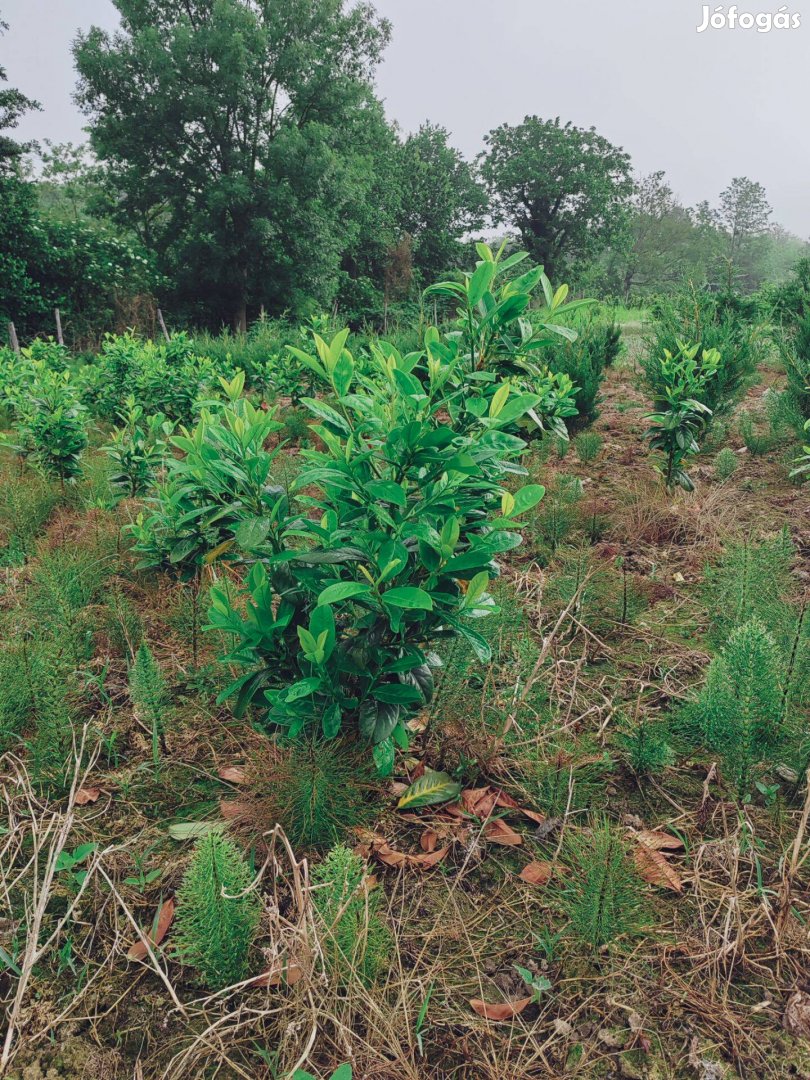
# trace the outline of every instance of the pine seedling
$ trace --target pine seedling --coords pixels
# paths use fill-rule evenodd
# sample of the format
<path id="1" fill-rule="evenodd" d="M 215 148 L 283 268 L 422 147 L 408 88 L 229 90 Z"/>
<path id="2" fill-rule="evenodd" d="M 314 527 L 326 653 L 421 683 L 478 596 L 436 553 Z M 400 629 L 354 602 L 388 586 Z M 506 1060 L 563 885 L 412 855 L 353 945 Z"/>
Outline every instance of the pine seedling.
<path id="1" fill-rule="evenodd" d="M 155 767 L 159 766 L 160 754 L 160 739 L 164 726 L 164 717 L 168 703 L 168 693 L 165 677 L 146 642 L 142 640 L 129 673 L 129 692 L 132 703 L 143 719 L 151 727 L 152 756 Z"/>
<path id="2" fill-rule="evenodd" d="M 340 740 L 301 740 L 283 749 L 270 743 L 248 763 L 246 781 L 251 818 L 261 833 L 279 822 L 294 847 L 323 850 L 342 840 L 349 831 L 368 820 L 372 805 L 369 796 L 374 784 L 374 774 L 370 765 Z"/>
<path id="3" fill-rule="evenodd" d="M 576 525 L 578 518 L 578 504 L 582 496 L 583 488 L 579 478 L 571 476 L 560 476 L 557 480 L 553 491 L 548 493 L 536 513 L 535 519 L 537 532 L 545 544 L 555 553 L 560 544 L 566 539 Z"/>
<path id="4" fill-rule="evenodd" d="M 718 564 L 706 570 L 705 605 L 712 614 L 712 639 L 719 644 L 725 642 L 734 628 L 756 616 L 772 630 L 785 611 L 785 598 L 789 593 L 792 585 L 791 564 L 794 557 L 794 549 L 787 531 L 783 530 L 776 538 L 755 543 L 748 540 L 729 545 Z"/>
<path id="5" fill-rule="evenodd" d="M 626 842 L 621 832 L 605 818 L 595 818 L 589 831 L 570 835 L 567 844 L 567 859 L 571 871 L 561 897 L 570 920 L 572 932 L 595 951 L 619 938 L 640 932 L 645 916 L 642 885 L 630 859 Z"/>
<path id="6" fill-rule="evenodd" d="M 324 861 L 312 870 L 312 901 L 318 920 L 324 961 L 331 974 L 345 985 L 354 976 L 366 985 L 371 984 L 383 968 L 390 954 L 391 936 L 379 913 L 380 893 L 369 891 L 361 858 L 344 845 L 337 845 L 329 852 Z"/>
<path id="7" fill-rule="evenodd" d="M 247 891 L 251 883 L 251 873 L 242 852 L 217 830 L 212 830 L 198 841 L 190 863 L 177 894 L 177 910 L 174 933 L 178 957 L 185 963 L 197 969 L 204 985 L 216 991 L 247 978 L 249 950 L 257 932 L 261 911 L 260 899 L 254 891 Z"/>
<path id="8" fill-rule="evenodd" d="M 783 662 L 775 641 L 762 622 L 755 617 L 733 631 L 721 653 L 710 665 L 705 685 L 698 698 L 695 710 L 707 745 L 720 756 L 726 780 L 734 786 L 737 794 L 741 799 L 750 792 L 756 770 L 764 764 L 776 764 L 778 753 L 788 746 L 788 734 L 785 720 L 782 681 Z"/>
<path id="9" fill-rule="evenodd" d="M 626 764 L 636 776 L 642 777 L 660 774 L 673 761 L 673 752 L 668 740 L 666 730 L 662 724 L 654 722 L 643 716 L 633 720 L 625 720 L 616 738 L 617 745 Z"/>
<path id="10" fill-rule="evenodd" d="M 575 438 L 574 443 L 577 455 L 581 463 L 589 463 L 595 460 L 599 455 L 602 449 L 603 441 L 601 437 L 595 432 L 587 431 L 580 434 Z"/>
<path id="11" fill-rule="evenodd" d="M 719 480 L 724 481 L 729 479 L 736 471 L 738 467 L 738 461 L 737 456 L 733 450 L 729 447 L 724 447 L 719 451 L 715 457 L 714 462 L 715 473 Z"/>

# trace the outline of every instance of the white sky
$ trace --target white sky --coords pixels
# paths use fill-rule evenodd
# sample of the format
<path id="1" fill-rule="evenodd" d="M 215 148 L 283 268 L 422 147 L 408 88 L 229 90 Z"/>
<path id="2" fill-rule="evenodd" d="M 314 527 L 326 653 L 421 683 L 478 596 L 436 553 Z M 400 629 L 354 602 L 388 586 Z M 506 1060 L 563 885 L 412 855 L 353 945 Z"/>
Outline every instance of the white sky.
<path id="1" fill-rule="evenodd" d="M 703 19 L 703 3 L 676 0 L 377 0 L 376 8 L 393 22 L 393 39 L 376 79 L 389 115 L 407 132 L 427 118 L 449 128 L 458 147 L 470 158 L 480 150 L 484 133 L 503 122 L 518 123 L 528 112 L 590 126 L 629 151 L 638 172 L 664 168 L 674 189 L 688 205 L 707 197 L 712 203 L 733 176 L 746 175 L 765 184 L 777 221 L 804 237 L 810 236 L 810 140 L 806 116 L 810 87 L 810 0 L 798 0 L 787 8 L 803 17 L 798 30 L 696 30 Z M 12 29 L 0 41 L 0 60 L 8 69 L 10 83 L 43 102 L 44 112 L 27 117 L 18 128 L 22 137 L 80 142 L 83 120 L 70 99 L 75 81 L 69 46 L 78 28 L 117 25 L 112 0 L 0 0 L 0 12 Z M 777 0 L 742 0 L 739 11 L 777 12 Z"/>

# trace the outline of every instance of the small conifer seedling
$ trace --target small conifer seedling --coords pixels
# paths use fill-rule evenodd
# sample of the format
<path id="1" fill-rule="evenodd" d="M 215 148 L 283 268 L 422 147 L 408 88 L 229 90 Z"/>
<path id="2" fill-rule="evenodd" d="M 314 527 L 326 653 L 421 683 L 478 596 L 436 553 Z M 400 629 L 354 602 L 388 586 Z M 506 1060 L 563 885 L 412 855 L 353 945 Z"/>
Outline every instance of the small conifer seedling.
<path id="1" fill-rule="evenodd" d="M 241 851 L 217 830 L 212 830 L 199 840 L 177 895 L 177 913 L 175 923 L 175 937 L 178 956 L 184 962 L 197 969 L 204 984 L 212 989 L 220 989 L 241 981 L 247 976 L 249 950 L 257 931 L 261 908 L 260 901 L 255 892 L 246 892 L 251 882 L 250 870 Z"/>

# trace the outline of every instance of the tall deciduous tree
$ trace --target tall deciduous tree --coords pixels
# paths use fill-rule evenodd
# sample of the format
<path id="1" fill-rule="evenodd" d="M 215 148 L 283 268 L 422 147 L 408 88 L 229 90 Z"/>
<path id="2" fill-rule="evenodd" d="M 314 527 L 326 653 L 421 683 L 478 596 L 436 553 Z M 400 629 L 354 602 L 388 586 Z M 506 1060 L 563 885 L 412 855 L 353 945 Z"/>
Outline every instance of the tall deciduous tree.
<path id="1" fill-rule="evenodd" d="M 401 146 L 401 227 L 412 238 L 412 252 L 414 265 L 426 283 L 430 283 L 442 273 L 457 265 L 461 254 L 460 238 L 466 233 L 483 225 L 486 205 L 486 195 L 471 166 L 449 142 L 449 133 L 441 126 L 426 123 L 406 138 Z"/>
<path id="2" fill-rule="evenodd" d="M 769 219 L 772 211 L 763 185 L 746 177 L 736 177 L 721 194 L 717 220 L 727 237 L 726 255 L 729 283 L 736 272 L 747 276 L 749 285 L 753 287 L 759 283 L 755 278 L 754 264 L 762 253 L 764 246 L 761 242 L 769 227 Z"/>
<path id="3" fill-rule="evenodd" d="M 353 144 L 368 113 L 378 111 L 368 82 L 389 36 L 389 26 L 364 2 L 348 8 L 344 0 L 115 0 L 122 28 L 112 36 L 96 27 L 78 37 L 73 49 L 80 78 L 77 99 L 91 120 L 91 141 L 96 154 L 109 165 L 120 219 L 139 223 L 142 236 L 153 247 L 170 252 L 181 289 L 206 301 L 208 310 L 228 311 L 237 327 L 245 327 L 248 304 L 266 303 L 271 310 L 291 306 L 305 293 L 327 302 L 336 288 L 342 252 L 342 222 L 363 193 L 361 171 L 352 167 Z"/>
<path id="4" fill-rule="evenodd" d="M 579 128 L 570 123 L 527 116 L 521 124 L 496 127 L 486 138 L 487 149 L 482 156 L 482 174 L 488 186 L 496 219 L 517 229 L 523 245 L 554 279 L 561 271 L 589 262 L 610 245 L 616 246 L 626 237 L 629 205 L 634 188 L 629 155 L 592 129 Z"/>

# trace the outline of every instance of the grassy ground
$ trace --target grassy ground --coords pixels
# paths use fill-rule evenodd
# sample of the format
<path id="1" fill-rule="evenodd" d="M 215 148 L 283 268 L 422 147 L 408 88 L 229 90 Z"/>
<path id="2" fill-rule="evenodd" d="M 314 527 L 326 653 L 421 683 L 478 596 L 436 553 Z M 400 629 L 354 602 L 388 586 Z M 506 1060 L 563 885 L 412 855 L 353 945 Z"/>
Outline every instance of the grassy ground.
<path id="1" fill-rule="evenodd" d="M 15 1056 L 7 1074 L 19 1080 L 77 1077 L 286 1077 L 297 1064 L 322 1077 L 348 1059 L 361 1080 L 502 1080 L 555 1076 L 693 1078 L 810 1076 L 810 1048 L 791 1020 L 807 981 L 810 888 L 801 841 L 803 796 L 791 797 L 788 785 L 738 806 L 712 758 L 676 744 L 667 765 L 646 778 L 633 774 L 622 736 L 633 723 L 666 720 L 701 682 L 712 653 L 704 571 L 735 538 L 772 538 L 786 527 L 796 550 L 792 573 L 797 598 L 810 582 L 808 491 L 789 482 L 784 439 L 757 457 L 746 451 L 733 423 L 724 434 L 739 463 L 729 479 L 718 480 L 713 462 L 723 433 L 695 467 L 696 493 L 668 495 L 657 484 L 642 437 L 648 406 L 636 376 L 637 325 L 626 326 L 627 353 L 606 375 L 596 449 L 533 452 L 529 466 L 550 491 L 498 587 L 501 613 L 487 621 L 494 661 L 482 666 L 458 646 L 449 652 L 436 699 L 415 725 L 418 736 L 390 786 L 369 789 L 366 810 L 346 839 L 365 857 L 388 930 L 376 980 L 324 970 L 298 885 L 322 856 L 268 837 L 274 821 L 250 819 L 244 771 L 266 739 L 215 702 L 222 680 L 216 639 L 203 631 L 205 601 L 184 585 L 136 573 L 121 532 L 139 506 L 109 501 L 101 456 L 66 506 L 7 462 L 1 512 L 7 552 L 0 583 L 0 632 L 7 661 L 0 680 L 0 707 L 13 710 L 14 674 L 34 662 L 27 641 L 41 641 L 42 687 L 50 694 L 64 667 L 77 672 L 71 716 L 85 755 L 67 791 L 42 790 L 29 751 L 4 759 L 5 822 L 0 829 L 4 910 L 0 910 L 0 989 L 12 1020 Z M 174 956 L 171 930 L 145 959 L 127 960 L 127 951 L 172 897 L 188 864 L 190 844 L 171 835 L 171 825 L 226 819 L 246 842 L 266 900 L 251 971 L 287 971 L 264 984 L 212 996 Z M 630 893 L 611 939 L 593 949 L 574 930 L 569 892 L 584 869 L 571 842 L 602 817 L 609 819 L 635 867 Z M 155 765 L 149 727 L 132 707 L 127 690 L 128 661 L 141 638 L 148 640 L 172 690 Z M 425 766 L 450 771 L 464 787 L 458 805 L 397 813 L 397 794 Z M 78 861 L 62 858 L 39 909 L 33 886 L 56 842 Z M 763 391 L 781 377 L 766 365 L 743 406 L 761 409 Z M 15 996 L 25 957 L 32 959 L 25 994 Z M 567 499 L 571 476 L 581 481 L 577 498 Z"/>

